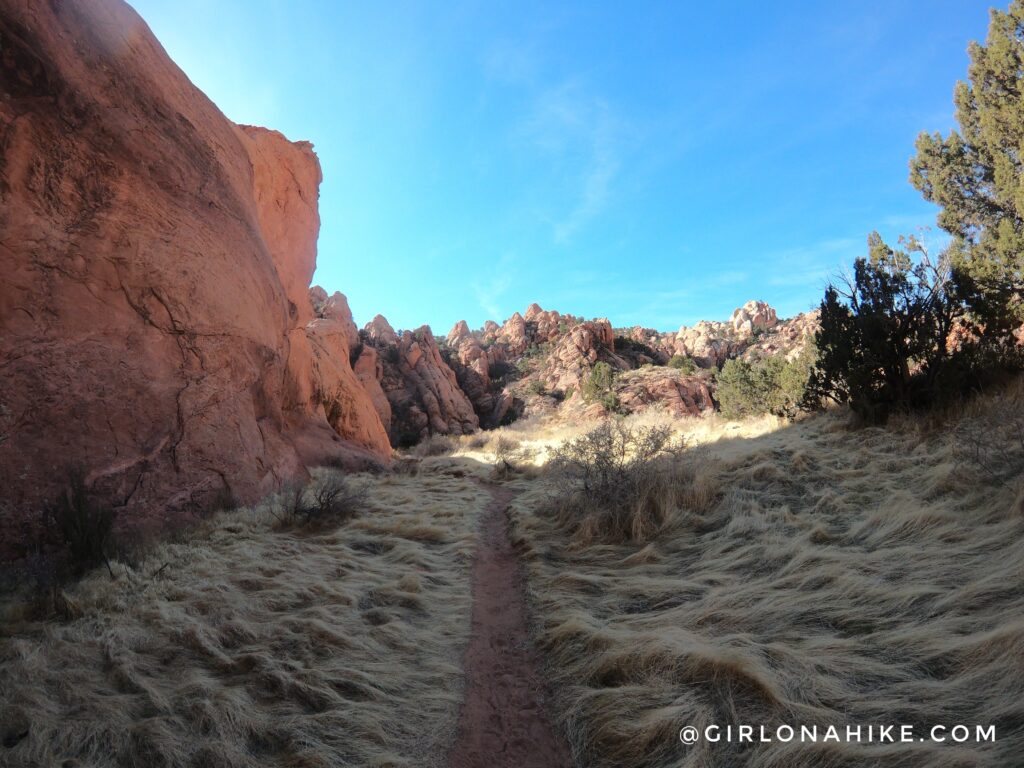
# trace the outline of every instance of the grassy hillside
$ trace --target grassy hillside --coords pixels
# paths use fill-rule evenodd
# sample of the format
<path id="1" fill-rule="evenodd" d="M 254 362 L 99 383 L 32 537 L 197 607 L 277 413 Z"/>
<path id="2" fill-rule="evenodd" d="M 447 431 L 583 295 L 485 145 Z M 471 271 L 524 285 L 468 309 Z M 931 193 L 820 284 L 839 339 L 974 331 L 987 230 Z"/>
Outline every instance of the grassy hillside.
<path id="1" fill-rule="evenodd" d="M 468 571 L 476 520 L 489 496 L 469 480 L 438 472 L 427 476 L 363 476 L 355 481 L 369 487 L 368 508 L 361 517 L 330 533 L 278 530 L 269 502 L 256 509 L 226 514 L 190 542 L 162 545 L 139 573 L 115 564 L 116 582 L 102 568 L 68 592 L 77 619 L 67 622 L 27 620 L 9 604 L 0 636 L 1 765 L 162 766 L 300 766 L 441 765 L 454 734 L 462 692 L 461 655 L 468 637 L 470 602 Z"/>
<path id="2" fill-rule="evenodd" d="M 523 492 L 515 506 L 515 534 L 524 548 L 540 644 L 544 648 L 561 718 L 580 766 L 958 766 L 1011 765 L 1024 750 L 1024 592 L 1024 517 L 1019 483 L 993 480 L 992 462 L 1022 463 L 1021 445 L 998 441 L 988 445 L 988 467 L 972 461 L 964 443 L 974 428 L 1019 419 L 1019 399 L 989 398 L 931 432 L 911 421 L 891 428 L 850 431 L 838 416 L 825 416 L 751 437 L 725 437 L 687 455 L 699 479 L 715 498 L 700 511 L 681 510 L 666 530 L 648 543 L 579 544 L 560 529 L 552 512 L 562 491 L 543 482 L 519 481 Z M 681 727 L 714 724 L 910 724 L 922 730 L 935 724 L 996 725 L 996 744 L 708 744 L 684 747 L 677 738 Z"/>
<path id="3" fill-rule="evenodd" d="M 276 501 L 219 516 L 187 542 L 162 544 L 137 571 L 114 564 L 115 581 L 101 568 L 67 591 L 64 619 L 34 619 L 13 600 L 6 602 L 0 643 L 1 765 L 290 766 L 445 765 L 458 728 L 472 592 L 469 566 L 490 491 L 480 480 L 503 482 L 514 494 L 510 526 L 526 571 L 534 634 L 552 694 L 548 708 L 581 766 L 940 766 L 1010 766 L 1024 750 L 1024 493 L 1024 418 L 1019 387 L 944 418 L 855 431 L 837 413 L 790 424 L 771 417 L 739 422 L 710 418 L 673 420 L 651 413 L 626 420 L 631 426 L 671 425 L 690 445 L 678 458 L 690 489 L 663 529 L 641 541 L 584 540 L 563 528 L 558 515 L 568 487 L 543 465 L 560 444 L 591 429 L 593 424 L 527 421 L 490 434 L 425 442 L 388 474 L 354 477 L 368 492 L 363 514 L 333 530 L 282 529 L 273 515 Z M 996 726 L 995 743 L 680 744 L 680 727 L 712 725 L 909 725 L 919 734 L 934 725 Z"/>

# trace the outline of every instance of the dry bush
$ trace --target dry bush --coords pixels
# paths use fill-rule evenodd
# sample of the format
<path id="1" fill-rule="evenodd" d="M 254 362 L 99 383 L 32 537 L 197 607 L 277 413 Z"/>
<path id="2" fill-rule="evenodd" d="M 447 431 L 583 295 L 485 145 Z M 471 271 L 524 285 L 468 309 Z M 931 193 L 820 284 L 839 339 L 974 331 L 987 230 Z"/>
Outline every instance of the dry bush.
<path id="1" fill-rule="evenodd" d="M 365 486 L 354 486 L 342 476 L 328 472 L 307 486 L 296 484 L 288 485 L 279 493 L 271 511 L 278 523 L 279 528 L 301 527 L 320 528 L 341 525 L 356 516 L 365 506 L 367 495 Z"/>
<path id="2" fill-rule="evenodd" d="M 65 576 L 75 578 L 104 563 L 110 571 L 109 559 L 113 553 L 116 512 L 112 507 L 96 499 L 86 486 L 84 472 L 76 469 L 69 472 L 69 486 L 50 504 L 44 508 L 44 528 L 52 532 L 62 548 L 58 556 L 60 567 L 66 570 Z"/>
<path id="3" fill-rule="evenodd" d="M 562 526 L 572 534 L 578 543 L 604 542 L 645 541 L 661 530 L 681 506 L 690 489 L 693 476 L 682 464 L 683 442 L 664 426 L 632 427 L 619 420 L 607 420 L 583 435 L 569 440 L 554 450 L 548 469 L 554 477 L 565 482 L 566 490 L 552 501 L 552 507 Z"/>
<path id="4" fill-rule="evenodd" d="M 484 432 L 480 431 L 464 437 L 462 440 L 462 446 L 468 450 L 479 450 L 485 448 L 491 440 L 491 436 Z"/>
<path id="5" fill-rule="evenodd" d="M 1003 486 L 1017 487 L 1024 479 L 1024 394 L 1019 390 L 995 398 L 989 403 L 984 404 L 979 414 L 963 419 L 957 426 L 954 433 L 955 458 L 960 462 L 971 465 L 993 482 Z"/>
<path id="6" fill-rule="evenodd" d="M 411 451 L 415 456 L 422 457 L 432 457 L 451 454 L 455 451 L 457 444 L 455 440 L 451 436 L 439 434 L 432 434 L 417 444 Z"/>
<path id="7" fill-rule="evenodd" d="M 493 473 L 494 480 L 504 481 L 523 473 L 533 466 L 536 451 L 515 438 L 500 434 L 492 443 L 494 456 Z"/>

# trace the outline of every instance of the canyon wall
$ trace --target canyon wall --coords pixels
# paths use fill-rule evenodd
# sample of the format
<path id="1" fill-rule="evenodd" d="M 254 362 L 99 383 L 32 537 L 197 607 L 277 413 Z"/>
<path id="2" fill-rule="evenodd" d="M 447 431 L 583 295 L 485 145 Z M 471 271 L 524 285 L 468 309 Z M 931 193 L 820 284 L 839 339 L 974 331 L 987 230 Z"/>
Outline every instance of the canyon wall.
<path id="1" fill-rule="evenodd" d="M 47 4 L 0 0 L 0 402 L 0 485 L 6 518 L 26 513 L 64 484 L 70 467 L 80 467 L 92 487 L 120 507 L 135 511 L 200 511 L 229 494 L 250 502 L 321 460 L 353 464 L 386 460 L 389 453 L 386 431 L 371 400 L 351 369 L 343 319 L 315 317 L 308 290 L 316 259 L 320 167 L 309 143 L 291 143 L 279 133 L 231 123 L 177 68 L 136 13 L 120 0 L 81 0 Z M 332 345 L 343 352 L 328 367 L 320 351 Z M 328 419 L 330 409 L 344 399 L 345 418 Z"/>

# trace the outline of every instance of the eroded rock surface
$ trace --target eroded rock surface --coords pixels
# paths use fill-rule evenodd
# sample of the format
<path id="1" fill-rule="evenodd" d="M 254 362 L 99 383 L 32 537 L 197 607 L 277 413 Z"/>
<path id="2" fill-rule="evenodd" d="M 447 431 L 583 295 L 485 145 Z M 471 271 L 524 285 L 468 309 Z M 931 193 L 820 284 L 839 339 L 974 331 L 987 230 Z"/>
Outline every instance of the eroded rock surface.
<path id="1" fill-rule="evenodd" d="M 480 420 L 468 396 L 460 387 L 456 374 L 444 359 L 429 326 L 423 326 L 415 331 L 406 331 L 399 337 L 386 319 L 378 315 L 362 330 L 365 343 L 374 347 L 380 361 L 380 386 L 390 404 L 391 418 L 388 431 L 392 446 L 401 447 L 413 445 L 431 434 L 469 434 L 480 428 Z"/>
<path id="2" fill-rule="evenodd" d="M 306 289 L 315 266 L 320 167 L 309 143 L 292 143 L 276 132 L 232 124 L 176 67 L 135 12 L 119 0 L 30 3 L 0 0 L 0 272 L 0 369 L 3 373 L 0 407 L 6 416 L 0 451 L 0 482 L 11 509 L 28 510 L 59 488 L 69 465 L 83 466 L 92 485 L 129 512 L 200 510 L 227 491 L 248 502 L 304 471 L 303 463 L 319 454 L 371 459 L 383 456 L 382 427 L 373 405 L 368 408 L 378 426 L 350 414 L 331 430 L 316 398 L 323 358 L 312 352 L 306 326 L 315 320 Z M 315 330 L 311 338 L 343 347 L 348 332 Z M 344 388 L 345 372 L 333 369 L 326 378 Z M 351 397 L 371 399 L 357 386 Z"/>

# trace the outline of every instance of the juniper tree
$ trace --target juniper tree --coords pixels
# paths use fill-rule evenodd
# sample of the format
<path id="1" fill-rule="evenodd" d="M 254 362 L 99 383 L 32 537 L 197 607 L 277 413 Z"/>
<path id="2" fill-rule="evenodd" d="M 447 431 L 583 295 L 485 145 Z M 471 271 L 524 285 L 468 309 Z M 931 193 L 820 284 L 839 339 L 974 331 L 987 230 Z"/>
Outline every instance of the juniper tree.
<path id="1" fill-rule="evenodd" d="M 1005 13 L 993 9 L 986 44 L 972 43 L 969 48 L 968 82 L 959 82 L 955 89 L 956 118 L 960 128 L 944 138 L 938 133 L 921 133 L 916 142 L 917 155 L 911 160 L 911 182 L 927 199 L 941 207 L 937 223 L 954 237 L 949 254 L 959 274 L 962 292 L 989 334 L 1004 333 L 1021 319 L 1021 297 L 1024 286 L 1024 2 L 1015 0 Z"/>
<path id="2" fill-rule="evenodd" d="M 969 328 L 959 275 L 946 251 L 933 258 L 923 244 L 915 238 L 901 238 L 902 249 L 891 249 L 875 231 L 868 238 L 869 256 L 855 260 L 853 275 L 840 285 L 830 285 L 821 304 L 820 327 L 815 338 L 819 355 L 808 385 L 808 403 L 827 399 L 848 404 L 865 421 L 883 421 L 892 410 L 943 403 L 976 386 L 987 369 L 994 367 L 985 338 L 950 341 L 955 327 Z"/>

